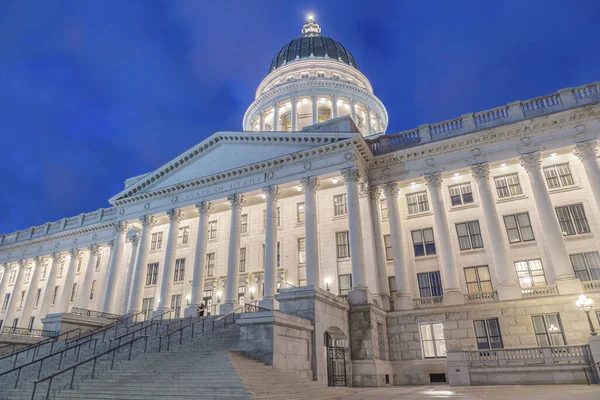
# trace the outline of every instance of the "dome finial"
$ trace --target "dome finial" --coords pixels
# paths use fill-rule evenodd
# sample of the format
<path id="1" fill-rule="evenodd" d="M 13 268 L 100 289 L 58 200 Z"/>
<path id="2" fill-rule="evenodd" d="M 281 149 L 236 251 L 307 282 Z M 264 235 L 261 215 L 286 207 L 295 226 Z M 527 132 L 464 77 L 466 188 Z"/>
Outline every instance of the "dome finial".
<path id="1" fill-rule="evenodd" d="M 314 16 L 313 14 L 308 14 L 307 16 L 307 20 L 303 27 L 302 32 L 303 36 L 315 36 L 320 35 L 321 31 L 319 24 L 315 21 Z"/>

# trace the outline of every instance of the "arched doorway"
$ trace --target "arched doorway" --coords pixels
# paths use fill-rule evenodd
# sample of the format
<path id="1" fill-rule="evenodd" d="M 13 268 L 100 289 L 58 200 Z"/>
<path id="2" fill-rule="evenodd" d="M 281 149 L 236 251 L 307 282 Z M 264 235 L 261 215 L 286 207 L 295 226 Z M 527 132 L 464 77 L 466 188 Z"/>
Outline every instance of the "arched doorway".
<path id="1" fill-rule="evenodd" d="M 346 346 L 347 338 L 341 329 L 335 327 L 331 327 L 324 333 L 325 337 L 325 344 L 327 360 L 327 370 L 328 386 L 347 386 L 346 371 Z"/>

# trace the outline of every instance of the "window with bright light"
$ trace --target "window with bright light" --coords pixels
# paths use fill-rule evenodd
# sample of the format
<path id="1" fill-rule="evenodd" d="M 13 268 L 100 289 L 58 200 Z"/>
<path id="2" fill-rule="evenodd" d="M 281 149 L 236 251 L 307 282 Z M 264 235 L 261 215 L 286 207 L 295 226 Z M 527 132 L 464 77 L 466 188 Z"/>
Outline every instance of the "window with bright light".
<path id="1" fill-rule="evenodd" d="M 306 262 L 306 243 L 305 238 L 298 238 L 298 263 L 301 264 L 305 264 Z"/>
<path id="2" fill-rule="evenodd" d="M 556 346 L 563 346 L 567 344 L 564 335 L 562 325 L 560 319 L 559 314 L 545 314 L 543 315 L 536 315 L 532 316 L 532 320 L 537 342 L 539 347 Z"/>
<path id="3" fill-rule="evenodd" d="M 546 279 L 541 260 L 539 259 L 530 260 L 520 261 L 515 262 L 515 266 L 519 282 L 521 288 L 528 288 L 536 286 L 542 286 L 546 285 Z"/>
<path id="4" fill-rule="evenodd" d="M 485 293 L 492 292 L 493 290 L 491 279 L 488 266 L 476 266 L 474 267 L 469 267 L 464 269 L 465 277 L 467 285 L 468 293 Z"/>
<path id="5" fill-rule="evenodd" d="M 421 323 L 419 327 L 420 329 L 421 345 L 424 358 L 446 358 L 446 347 L 442 323 Z"/>

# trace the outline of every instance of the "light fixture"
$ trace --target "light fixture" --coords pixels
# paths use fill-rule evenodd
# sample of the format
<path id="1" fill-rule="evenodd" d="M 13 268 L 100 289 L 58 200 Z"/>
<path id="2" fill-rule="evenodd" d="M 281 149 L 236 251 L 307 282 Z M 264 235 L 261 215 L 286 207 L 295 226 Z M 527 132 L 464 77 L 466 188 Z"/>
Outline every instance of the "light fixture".
<path id="1" fill-rule="evenodd" d="M 338 183 L 338 177 L 333 177 L 332 180 L 333 183 L 336 184 Z"/>
<path id="2" fill-rule="evenodd" d="M 251 298 L 252 300 L 254 299 L 255 287 L 250 287 L 249 291 L 250 293 Z"/>
<path id="3" fill-rule="evenodd" d="M 454 176 L 455 177 L 459 177 L 460 174 L 458 173 L 454 173 L 453 177 Z"/>
<path id="4" fill-rule="evenodd" d="M 305 98 L 302 100 L 303 105 L 304 104 L 308 104 L 309 103 L 309 99 Z"/>
<path id="5" fill-rule="evenodd" d="M 505 166 L 506 168 L 506 163 L 502 163 L 501 165 L 500 163 L 500 167 L 504 168 Z"/>
<path id="6" fill-rule="evenodd" d="M 187 306 L 189 306 L 191 301 L 191 297 L 192 296 L 188 295 L 187 294 L 186 299 Z"/>
<path id="7" fill-rule="evenodd" d="M 590 328 L 590 332 L 592 336 L 596 336 L 598 334 L 597 333 L 594 328 L 593 323 L 590 317 L 589 313 L 592 308 L 593 300 L 589 298 L 583 294 L 581 294 L 576 302 L 577 307 L 581 310 L 585 312 L 587 317 Z"/>
<path id="8" fill-rule="evenodd" d="M 416 182 L 412 182 L 410 183 L 412 186 L 416 185 Z"/>
<path id="9" fill-rule="evenodd" d="M 261 194 L 262 199 L 266 199 L 267 195 L 266 197 L 266 194 L 262 193 L 264 194 Z"/>
<path id="10" fill-rule="evenodd" d="M 318 100 L 322 103 L 323 103 L 327 100 L 325 98 L 321 98 Z"/>
<path id="11" fill-rule="evenodd" d="M 302 186 L 298 186 L 296 187 L 297 191 L 302 191 Z"/>
<path id="12" fill-rule="evenodd" d="M 329 291 L 330 291 L 331 278 L 330 280 L 330 278 L 326 278 L 324 281 L 324 282 L 326 286 L 326 290 Z"/>
<path id="13" fill-rule="evenodd" d="M 314 16 L 312 14 L 308 14 L 307 18 L 309 22 L 315 21 L 314 20 Z"/>
<path id="14" fill-rule="evenodd" d="M 552 154 L 551 152 L 551 157 L 555 157 L 558 155 L 556 154 L 558 153 L 554 152 Z"/>
<path id="15" fill-rule="evenodd" d="M 217 303 L 220 303 L 221 299 L 222 292 L 221 291 L 217 291 L 216 293 L 217 299 Z"/>

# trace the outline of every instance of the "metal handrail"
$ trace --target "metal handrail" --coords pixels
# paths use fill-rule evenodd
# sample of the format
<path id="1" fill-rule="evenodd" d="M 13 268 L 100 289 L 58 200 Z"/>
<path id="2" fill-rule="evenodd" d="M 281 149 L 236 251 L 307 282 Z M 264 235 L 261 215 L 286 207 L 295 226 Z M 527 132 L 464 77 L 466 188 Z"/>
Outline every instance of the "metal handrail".
<path id="1" fill-rule="evenodd" d="M 150 321 L 154 321 L 154 319 L 160 317 L 160 322 L 162 323 L 164 315 L 169 314 L 169 320 L 170 318 L 171 320 L 170 315 L 173 311 L 174 310 L 168 310 L 159 315 L 155 316 L 150 319 Z"/>
<path id="2" fill-rule="evenodd" d="M 142 311 L 132 314 L 126 314 L 127 316 L 128 317 L 123 319 L 128 319 L 129 318 L 133 321 L 135 317 L 136 320 L 132 326 L 138 323 L 137 320 L 137 316 L 144 313 L 144 311 Z M 128 322 L 127 320 L 125 322 L 127 326 Z M 145 321 L 140 321 L 143 322 Z"/>
<path id="3" fill-rule="evenodd" d="M 94 361 L 94 365 L 91 374 L 91 379 L 94 379 L 94 377 L 96 366 L 96 362 L 98 358 L 103 356 L 112 352 L 113 356 L 111 363 L 111 371 L 114 367 L 114 363 L 117 350 L 129 345 L 129 349 L 128 360 L 131 360 L 132 349 L 134 342 L 145 338 L 144 354 L 146 351 L 148 336 L 141 336 L 132 340 L 93 356 L 87 359 L 41 379 L 34 381 L 34 385 L 31 397 L 31 400 L 34 400 L 38 383 L 50 380 L 46 394 L 45 399 L 49 399 L 52 381 L 57 376 L 61 375 L 70 370 L 73 370 L 69 387 L 70 390 L 73 389 L 74 378 L 77 367 L 85 364 L 91 361 Z"/>
<path id="4" fill-rule="evenodd" d="M 149 321 L 144 321 L 143 321 L 141 326 L 137 329 L 133 331 L 129 331 L 130 327 L 127 328 L 127 332 L 117 337 L 116 335 L 113 339 L 109 339 L 111 342 L 111 348 L 113 343 L 118 340 L 120 345 L 123 338 L 132 335 L 132 338 L 135 338 L 135 333 L 139 332 L 143 330 L 144 330 L 144 335 L 147 335 L 147 330 L 153 326 L 156 325 L 156 330 L 155 335 L 158 334 L 158 327 L 161 326 L 160 322 L 152 321 L 147 325 L 145 326 L 142 324 Z"/>
<path id="5" fill-rule="evenodd" d="M 65 340 L 68 340 L 68 336 L 73 332 L 78 330 L 81 334 L 81 328 L 76 328 L 71 330 L 57 336 L 50 338 L 45 339 L 36 343 L 19 350 L 19 351 L 8 354 L 0 357 L 0 361 L 10 357 L 15 356 L 15 360 L 14 364 L 15 366 L 18 358 L 18 355 L 26 351 L 28 352 L 35 349 L 36 354 L 40 347 L 41 346 L 48 343 L 53 343 L 59 341 L 60 336 L 66 335 Z"/>

